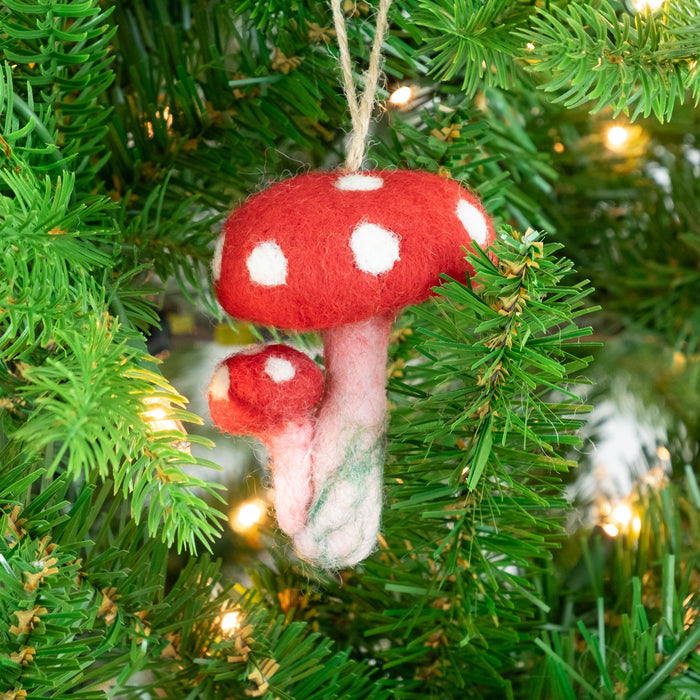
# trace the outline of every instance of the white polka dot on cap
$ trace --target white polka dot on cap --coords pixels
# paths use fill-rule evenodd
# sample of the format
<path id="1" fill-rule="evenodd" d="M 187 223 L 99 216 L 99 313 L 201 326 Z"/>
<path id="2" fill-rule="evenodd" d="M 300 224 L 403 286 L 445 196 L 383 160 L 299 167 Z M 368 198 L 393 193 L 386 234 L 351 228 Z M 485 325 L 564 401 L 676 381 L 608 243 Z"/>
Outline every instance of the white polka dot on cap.
<path id="1" fill-rule="evenodd" d="M 252 282 L 268 287 L 285 285 L 288 269 L 288 262 L 280 246 L 274 241 L 267 241 L 257 244 L 245 261 Z"/>
<path id="2" fill-rule="evenodd" d="M 376 276 L 389 271 L 400 258 L 399 252 L 400 238 L 393 232 L 371 223 L 362 223 L 355 228 L 351 236 L 349 244 L 354 256 L 357 267 L 362 271 Z"/>

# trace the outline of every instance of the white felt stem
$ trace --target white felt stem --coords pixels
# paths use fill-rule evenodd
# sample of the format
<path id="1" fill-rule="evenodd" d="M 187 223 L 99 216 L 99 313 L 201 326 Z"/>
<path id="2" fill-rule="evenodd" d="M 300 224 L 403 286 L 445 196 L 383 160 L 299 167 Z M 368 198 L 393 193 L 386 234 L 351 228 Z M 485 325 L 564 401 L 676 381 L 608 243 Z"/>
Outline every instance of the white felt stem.
<path id="1" fill-rule="evenodd" d="M 272 478 L 274 490 L 274 502 L 277 520 L 280 528 L 291 536 L 301 531 L 306 521 L 308 510 L 313 496 L 312 463 L 310 447 L 313 435 L 313 423 L 310 419 L 287 424 L 280 432 L 268 436 L 265 440 L 269 450 L 272 464 Z"/>
<path id="2" fill-rule="evenodd" d="M 317 414 L 315 435 L 312 443 L 314 495 L 306 527 L 293 538 L 302 556 L 327 568 L 339 568 L 352 565 L 366 557 L 375 547 L 381 512 L 384 442 L 387 402 L 385 390 L 387 351 L 393 317 L 381 316 L 364 321 L 326 330 L 323 334 L 326 370 L 324 395 Z"/>

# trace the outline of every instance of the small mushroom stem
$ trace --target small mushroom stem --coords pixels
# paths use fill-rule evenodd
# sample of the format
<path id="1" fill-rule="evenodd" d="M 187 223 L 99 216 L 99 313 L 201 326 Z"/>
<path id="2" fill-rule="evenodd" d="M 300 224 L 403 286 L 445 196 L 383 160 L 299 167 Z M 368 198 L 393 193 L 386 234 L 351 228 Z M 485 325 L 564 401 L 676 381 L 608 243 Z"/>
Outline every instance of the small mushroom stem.
<path id="1" fill-rule="evenodd" d="M 354 564 L 366 557 L 375 547 L 380 518 L 387 400 L 385 387 L 387 354 L 393 315 L 386 314 L 323 331 L 324 356 L 326 368 L 324 394 L 317 412 L 315 435 L 312 443 L 314 499 L 309 510 L 306 528 L 294 538 L 300 554 L 328 568 L 338 568 Z"/>
<path id="2" fill-rule="evenodd" d="M 249 348 L 228 358 L 218 367 L 210 384 L 208 394 L 211 417 L 221 429 L 232 434 L 248 434 L 257 437 L 268 449 L 272 464 L 272 479 L 275 490 L 275 504 L 279 526 L 292 536 L 303 528 L 313 495 L 311 444 L 315 428 L 314 409 L 323 393 L 323 374 L 311 358 L 289 346 L 274 344 Z"/>
<path id="3" fill-rule="evenodd" d="M 312 419 L 302 420 L 298 419 L 287 424 L 277 432 L 266 435 L 264 441 L 269 450 L 272 467 L 272 480 L 275 494 L 274 501 L 278 524 L 281 529 L 292 537 L 304 528 L 313 493 L 311 443 L 313 437 L 314 427 Z"/>

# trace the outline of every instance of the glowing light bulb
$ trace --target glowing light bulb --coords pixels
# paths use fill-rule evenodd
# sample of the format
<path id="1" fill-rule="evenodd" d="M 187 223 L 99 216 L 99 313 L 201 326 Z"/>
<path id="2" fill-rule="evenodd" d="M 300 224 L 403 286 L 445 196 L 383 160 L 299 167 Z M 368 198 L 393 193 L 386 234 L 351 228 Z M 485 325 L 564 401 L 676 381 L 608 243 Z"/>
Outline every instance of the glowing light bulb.
<path id="1" fill-rule="evenodd" d="M 533 51 L 535 48 L 535 47 L 534 43 L 530 42 L 528 42 L 526 46 L 529 51 Z"/>
<path id="2" fill-rule="evenodd" d="M 168 432 L 182 433 L 183 439 L 173 441 L 171 445 L 180 451 L 191 454 L 191 447 L 189 442 L 185 439 L 186 433 L 185 429 L 180 420 L 172 418 L 171 409 L 171 403 L 168 399 L 160 397 L 144 397 L 142 401 L 146 409 L 139 414 L 151 433 Z"/>
<path id="3" fill-rule="evenodd" d="M 620 504 L 614 508 L 611 516 L 614 521 L 623 527 L 627 527 L 632 517 L 632 512 L 630 508 L 625 504 Z"/>
<path id="4" fill-rule="evenodd" d="M 221 624 L 221 631 L 226 634 L 231 634 L 235 632 L 239 629 L 241 622 L 241 613 L 237 611 L 233 611 L 225 614 L 222 619 Z"/>
<path id="5" fill-rule="evenodd" d="M 606 135 L 607 145 L 613 150 L 620 150 L 628 141 L 630 137 L 630 131 L 624 126 L 617 125 L 609 128 Z"/>
<path id="6" fill-rule="evenodd" d="M 242 504 L 232 515 L 230 519 L 230 523 L 233 530 L 240 533 L 248 531 L 261 521 L 266 509 L 264 504 L 259 499 Z"/>
<path id="7" fill-rule="evenodd" d="M 402 86 L 395 90 L 389 97 L 389 101 L 392 105 L 401 106 L 408 104 L 413 96 L 413 89 L 409 86 Z"/>
<path id="8" fill-rule="evenodd" d="M 636 516 L 632 521 L 632 528 L 635 534 L 639 534 L 639 533 L 641 529 L 641 521 L 640 517 Z"/>
<path id="9" fill-rule="evenodd" d="M 245 527 L 251 527 L 261 519 L 263 511 L 259 504 L 256 503 L 244 504 L 238 511 L 238 518 Z"/>
<path id="10" fill-rule="evenodd" d="M 611 523 L 606 523 L 603 527 L 604 532 L 611 537 L 616 537 L 619 533 L 619 529 L 615 525 Z"/>
<path id="11" fill-rule="evenodd" d="M 659 460 L 664 461 L 669 461 L 671 457 L 669 450 L 664 446 L 659 446 L 657 450 L 657 456 Z"/>
<path id="12" fill-rule="evenodd" d="M 633 0 L 633 4 L 637 12 L 642 12 L 648 9 L 653 12 L 660 8 L 664 1 L 665 0 Z"/>

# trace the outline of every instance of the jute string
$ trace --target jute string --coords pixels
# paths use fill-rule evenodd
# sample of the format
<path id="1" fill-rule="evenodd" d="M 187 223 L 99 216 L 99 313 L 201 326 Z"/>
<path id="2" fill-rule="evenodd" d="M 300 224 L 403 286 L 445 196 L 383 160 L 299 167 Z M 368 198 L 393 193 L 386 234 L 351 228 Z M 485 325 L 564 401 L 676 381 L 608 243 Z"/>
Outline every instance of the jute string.
<path id="1" fill-rule="evenodd" d="M 344 14 L 342 8 L 342 0 L 332 0 L 333 19 L 338 41 L 344 85 L 352 122 L 352 130 L 345 163 L 346 170 L 353 172 L 360 169 L 364 160 L 366 140 L 368 135 L 377 86 L 380 74 L 381 48 L 388 25 L 388 13 L 392 0 L 380 0 L 377 18 L 374 40 L 371 52 L 368 71 L 365 77 L 365 86 L 359 101 L 352 74 L 352 65 L 350 55 Z"/>

